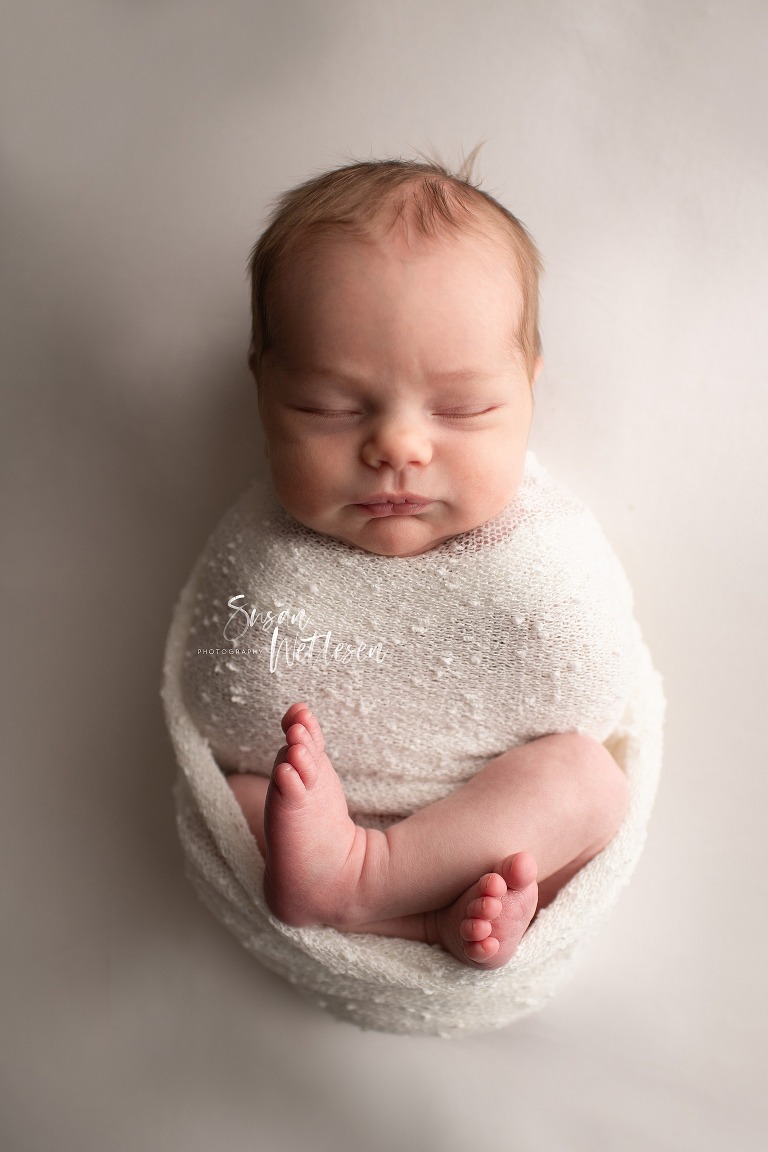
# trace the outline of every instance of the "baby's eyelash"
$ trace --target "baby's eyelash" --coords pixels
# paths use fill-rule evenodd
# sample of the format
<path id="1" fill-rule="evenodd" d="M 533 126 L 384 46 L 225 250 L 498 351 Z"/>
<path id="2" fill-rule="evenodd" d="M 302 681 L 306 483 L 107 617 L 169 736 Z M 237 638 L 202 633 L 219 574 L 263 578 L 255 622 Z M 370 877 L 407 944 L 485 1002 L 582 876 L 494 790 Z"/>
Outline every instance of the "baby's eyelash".
<path id="1" fill-rule="evenodd" d="M 364 415 L 360 410 L 334 409 L 326 409 L 295 406 L 295 410 L 305 414 L 329 419 L 346 417 L 350 418 Z M 494 411 L 494 405 L 483 409 L 468 411 L 438 411 L 432 414 L 437 417 L 455 421 L 471 419 Z"/>
<path id="2" fill-rule="evenodd" d="M 354 416 L 361 415 L 357 410 L 342 410 L 320 409 L 300 407 L 296 409 L 302 413 L 323 417 Z"/>
<path id="3" fill-rule="evenodd" d="M 463 419 L 470 418 L 486 414 L 492 411 L 492 406 L 481 410 L 467 411 L 457 411 L 455 412 L 449 411 L 435 413 L 439 416 L 450 419 Z"/>

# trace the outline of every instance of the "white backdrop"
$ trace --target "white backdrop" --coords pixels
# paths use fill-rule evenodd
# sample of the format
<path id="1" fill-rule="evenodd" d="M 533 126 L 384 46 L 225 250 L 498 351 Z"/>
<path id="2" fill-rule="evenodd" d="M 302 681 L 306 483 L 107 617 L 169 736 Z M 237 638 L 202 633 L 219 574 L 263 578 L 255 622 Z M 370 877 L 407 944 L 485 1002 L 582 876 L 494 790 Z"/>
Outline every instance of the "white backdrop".
<path id="1" fill-rule="evenodd" d="M 766 133 L 768 9 L 760 0 L 544 0 L 386 0 L 156 0 L 6 0 L 0 76 L 4 186 L 3 567 L 5 752 L 3 758 L 0 1141 L 7 1152 L 96 1152 L 409 1148 L 621 1152 L 752 1151 L 765 1131 L 766 809 L 765 703 L 766 564 Z M 244 264 L 273 197 L 290 184 L 339 161 L 435 148 L 451 161 L 482 139 L 484 184 L 528 224 L 544 253 L 543 316 L 546 368 L 539 382 L 533 444 L 545 466 L 590 501 L 631 574 L 644 631 L 665 678 L 669 704 L 665 774 L 647 850 L 632 886 L 570 985 L 545 1012 L 506 1032 L 455 1042 L 364 1034 L 302 1003 L 279 979 L 261 971 L 198 903 L 182 875 L 170 794 L 173 764 L 157 698 L 162 648 L 172 604 L 207 533 L 262 459 L 253 390 L 244 366 L 248 324 Z"/>

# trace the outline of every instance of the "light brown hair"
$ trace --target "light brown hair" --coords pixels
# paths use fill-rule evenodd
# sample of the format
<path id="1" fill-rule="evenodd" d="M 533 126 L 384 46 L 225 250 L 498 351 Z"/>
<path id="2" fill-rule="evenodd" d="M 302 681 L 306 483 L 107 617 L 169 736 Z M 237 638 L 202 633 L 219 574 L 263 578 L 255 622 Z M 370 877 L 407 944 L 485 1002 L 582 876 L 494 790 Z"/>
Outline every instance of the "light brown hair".
<path id="1" fill-rule="evenodd" d="M 248 265 L 251 280 L 252 332 L 249 362 L 255 372 L 270 343 L 270 288 L 285 261 L 319 237 L 338 232 L 363 238 L 370 237 L 378 224 L 388 226 L 398 223 L 424 237 L 435 237 L 444 232 L 480 231 L 508 242 L 522 289 L 522 304 L 517 335 L 529 380 L 533 379 L 535 361 L 542 351 L 538 325 L 538 281 L 542 266 L 539 252 L 523 224 L 495 199 L 470 179 L 475 150 L 456 175 L 436 161 L 387 160 L 352 163 L 306 181 L 280 197 L 268 225 L 251 252 Z"/>

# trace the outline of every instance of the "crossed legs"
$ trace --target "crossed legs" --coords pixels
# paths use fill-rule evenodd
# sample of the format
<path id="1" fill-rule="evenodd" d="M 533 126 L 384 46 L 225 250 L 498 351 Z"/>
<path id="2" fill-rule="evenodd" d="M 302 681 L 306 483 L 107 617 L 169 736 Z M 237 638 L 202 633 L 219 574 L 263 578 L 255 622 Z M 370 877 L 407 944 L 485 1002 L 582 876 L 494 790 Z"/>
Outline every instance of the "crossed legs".
<path id="1" fill-rule="evenodd" d="M 548 904 L 573 875 L 608 844 L 621 824 L 629 800 L 625 777 L 606 749 L 588 737 L 570 733 L 543 737 L 501 754 L 455 792 L 383 831 L 361 828 L 350 820 L 341 782 L 325 752 L 320 724 L 307 706 L 299 702 L 287 710 L 282 722 L 286 743 L 277 754 L 270 781 L 248 773 L 227 778 L 266 861 L 264 888 L 268 906 L 277 917 L 293 925 L 327 924 L 345 931 L 404 937 L 439 945 L 467 965 L 492 969 L 509 961 L 538 907 Z"/>

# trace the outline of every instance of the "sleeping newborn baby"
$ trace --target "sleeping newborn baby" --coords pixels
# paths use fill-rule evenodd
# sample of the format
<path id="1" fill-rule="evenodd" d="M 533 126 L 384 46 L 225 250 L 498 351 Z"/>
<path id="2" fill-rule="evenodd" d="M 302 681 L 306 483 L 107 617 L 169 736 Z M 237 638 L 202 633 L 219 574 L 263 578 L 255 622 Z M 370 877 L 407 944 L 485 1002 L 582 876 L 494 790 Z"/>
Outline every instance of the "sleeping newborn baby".
<path id="1" fill-rule="evenodd" d="M 317 178 L 286 194 L 252 255 L 253 337 L 251 356 L 272 482 L 254 482 L 216 528 L 198 567 L 195 613 L 182 670 L 184 700 L 228 780 L 266 864 L 263 894 L 274 916 L 288 924 L 401 937 L 441 947 L 466 966 L 497 969 L 509 960 L 534 917 L 617 834 L 628 805 L 626 777 L 601 742 L 616 728 L 634 686 L 640 640 L 625 575 L 588 510 L 551 481 L 527 448 L 540 355 L 537 318 L 539 256 L 523 225 L 491 196 L 434 164 L 388 161 L 353 164 Z"/>

